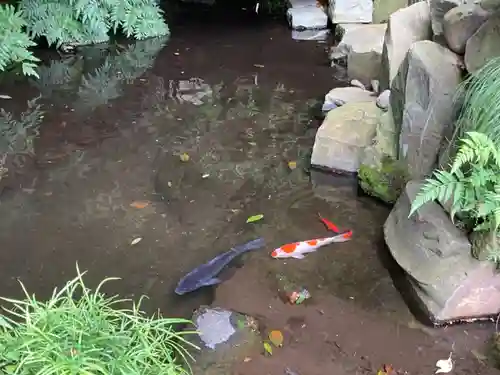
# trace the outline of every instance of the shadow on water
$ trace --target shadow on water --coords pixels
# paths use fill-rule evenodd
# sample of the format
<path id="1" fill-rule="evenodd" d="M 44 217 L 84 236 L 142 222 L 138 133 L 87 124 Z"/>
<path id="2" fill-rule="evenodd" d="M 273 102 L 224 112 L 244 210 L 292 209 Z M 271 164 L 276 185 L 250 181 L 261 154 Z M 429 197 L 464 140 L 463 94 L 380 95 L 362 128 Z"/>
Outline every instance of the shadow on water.
<path id="1" fill-rule="evenodd" d="M 17 296 L 21 293 L 16 279 L 21 279 L 30 290 L 46 297 L 52 290 L 74 276 L 77 260 L 81 269 L 88 269 L 91 285 L 110 275 L 124 278 L 113 286 L 113 292 L 130 297 L 149 294 L 149 309 L 160 308 L 170 315 L 186 315 L 201 303 L 209 303 L 212 291 L 202 290 L 180 298 L 172 292 L 181 275 L 230 247 L 260 235 L 266 239 L 269 248 L 246 256 L 257 257 L 270 272 L 279 272 L 286 264 L 269 260 L 268 251 L 284 243 L 324 236 L 324 229 L 316 218 L 318 212 L 345 228 L 353 228 L 356 238 L 332 250 L 327 249 L 294 264 L 294 277 L 315 289 L 325 290 L 372 310 L 406 320 L 407 311 L 379 257 L 383 223 L 389 209 L 365 197 L 358 197 L 355 180 L 344 178 L 332 182 L 324 175 L 308 171 L 309 158 L 318 121 L 311 115 L 319 99 L 335 85 L 321 44 L 295 42 L 280 22 L 233 23 L 229 31 L 218 24 L 205 27 L 182 23 L 172 26 L 173 38 L 82 48 L 78 54 L 55 58 L 53 53 L 44 54 L 39 80 L 22 80 L 3 84 L 2 93 L 14 98 L 2 101 L 0 152 L 0 295 Z M 264 213 L 262 223 L 246 224 L 247 216 Z M 135 201 L 147 201 L 143 208 L 132 207 Z M 137 245 L 130 245 L 137 237 L 142 239 Z"/>

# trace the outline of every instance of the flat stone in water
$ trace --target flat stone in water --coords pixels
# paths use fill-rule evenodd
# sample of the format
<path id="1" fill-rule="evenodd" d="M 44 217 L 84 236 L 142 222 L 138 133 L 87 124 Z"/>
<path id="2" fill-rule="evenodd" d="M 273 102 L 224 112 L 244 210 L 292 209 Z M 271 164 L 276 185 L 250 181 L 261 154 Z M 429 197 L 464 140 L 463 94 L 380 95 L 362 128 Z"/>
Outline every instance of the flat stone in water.
<path id="1" fill-rule="evenodd" d="M 228 341 L 235 332 L 235 330 L 232 325 L 230 319 L 233 314 L 229 311 L 216 309 L 204 309 L 198 317 L 196 318 L 195 323 L 198 329 L 199 335 L 204 344 L 209 348 L 215 349 L 216 345 Z"/>

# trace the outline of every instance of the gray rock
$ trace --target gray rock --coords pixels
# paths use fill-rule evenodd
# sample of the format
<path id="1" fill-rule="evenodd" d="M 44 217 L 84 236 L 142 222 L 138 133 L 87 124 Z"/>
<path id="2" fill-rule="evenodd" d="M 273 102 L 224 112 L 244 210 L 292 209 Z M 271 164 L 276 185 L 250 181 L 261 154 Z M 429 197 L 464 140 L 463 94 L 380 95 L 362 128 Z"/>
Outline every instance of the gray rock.
<path id="1" fill-rule="evenodd" d="M 406 273 L 409 281 L 417 295 L 422 306 L 427 312 L 431 320 L 437 323 L 451 322 L 460 319 L 474 318 L 497 314 L 500 303 L 500 276 L 495 270 L 495 265 L 489 262 L 481 262 L 471 257 L 471 246 L 465 234 L 455 227 L 440 205 L 430 202 L 421 207 L 412 217 L 408 218 L 411 203 L 422 186 L 420 182 L 410 181 L 399 198 L 384 225 L 384 234 L 386 242 L 393 257 Z"/>
<path id="2" fill-rule="evenodd" d="M 333 89 L 325 95 L 324 103 L 322 109 L 325 112 L 334 109 L 343 105 L 346 103 L 359 102 L 372 102 L 376 99 L 370 91 L 364 90 L 358 87 L 343 87 L 339 88 L 335 88 Z"/>
<path id="3" fill-rule="evenodd" d="M 383 113 L 376 105 L 374 101 L 368 102 L 348 103 L 328 113 L 323 123 L 318 130 L 316 136 L 311 158 L 311 165 L 339 171 L 357 172 L 364 149 L 372 140 L 379 120 L 379 116 Z"/>
<path id="4" fill-rule="evenodd" d="M 386 26 L 385 24 L 367 24 L 365 25 L 338 25 L 343 36 L 338 46 L 332 48 L 330 59 L 335 60 L 339 60 L 345 57 L 347 58 L 348 77 L 361 81 L 365 85 L 369 84 L 372 79 L 377 79 L 379 75 L 381 67 L 381 57 Z"/>
<path id="5" fill-rule="evenodd" d="M 231 375 L 232 366 L 236 363 L 240 363 L 247 357 L 254 357 L 261 354 L 263 344 L 258 331 L 258 325 L 256 320 L 248 316 L 231 311 L 219 308 L 214 308 L 202 306 L 193 314 L 192 320 L 195 325 L 196 329 L 199 333 L 193 343 L 201 348 L 200 353 L 195 353 L 195 357 L 196 361 L 192 367 L 194 375 Z"/>
<path id="6" fill-rule="evenodd" d="M 323 10 L 316 6 L 316 2 L 313 0 L 304 0 L 300 1 L 296 1 L 292 3 L 292 7 L 287 10 L 287 18 L 291 28 L 295 30 L 300 29 L 316 30 L 321 29 L 326 29 L 327 27 L 328 18 Z"/>
<path id="7" fill-rule="evenodd" d="M 372 23 L 373 4 L 373 0 L 329 0 L 328 15 L 333 24 L 350 23 Z"/>
<path id="8" fill-rule="evenodd" d="M 479 3 L 482 8 L 488 11 L 492 11 L 495 12 L 499 10 L 500 10 L 500 0 L 481 0 Z"/>
<path id="9" fill-rule="evenodd" d="M 387 28 L 383 47 L 380 79 L 381 91 L 390 88 L 391 83 L 398 71 L 400 66 L 412 44 L 418 41 L 431 39 L 432 34 L 429 5 L 424 1 L 396 11 L 390 16 Z"/>
<path id="10" fill-rule="evenodd" d="M 478 4 L 465 4 L 452 9 L 445 14 L 443 21 L 443 34 L 449 48 L 456 53 L 464 55 L 466 43 L 479 28 L 488 18 L 491 14 L 491 12 L 485 10 Z"/>
<path id="11" fill-rule="evenodd" d="M 420 179 L 430 173 L 434 168 L 441 144 L 442 138 L 448 127 L 453 126 L 455 118 L 454 95 L 461 78 L 460 60 L 454 53 L 432 41 L 421 41 L 413 44 L 391 86 L 390 102 L 395 124 L 400 133 L 398 159 L 405 162 L 411 179 Z"/>
<path id="12" fill-rule="evenodd" d="M 494 57 L 500 56 L 500 14 L 496 14 L 492 16 L 484 23 L 479 28 L 467 42 L 466 45 L 464 61 L 467 69 L 471 74 L 481 68 L 488 60 Z"/>
<path id="13" fill-rule="evenodd" d="M 388 110 L 390 102 L 390 90 L 384 90 L 378 97 L 376 101 L 377 106 L 383 110 L 386 111 Z"/>
<path id="14" fill-rule="evenodd" d="M 373 23 L 383 23 L 387 22 L 391 14 L 400 9 L 409 6 L 407 0 L 374 0 L 373 8 Z"/>
<path id="15" fill-rule="evenodd" d="M 443 36 L 443 19 L 446 13 L 452 9 L 464 3 L 464 1 L 460 0 L 429 0 L 432 30 L 435 37 L 439 37 Z"/>

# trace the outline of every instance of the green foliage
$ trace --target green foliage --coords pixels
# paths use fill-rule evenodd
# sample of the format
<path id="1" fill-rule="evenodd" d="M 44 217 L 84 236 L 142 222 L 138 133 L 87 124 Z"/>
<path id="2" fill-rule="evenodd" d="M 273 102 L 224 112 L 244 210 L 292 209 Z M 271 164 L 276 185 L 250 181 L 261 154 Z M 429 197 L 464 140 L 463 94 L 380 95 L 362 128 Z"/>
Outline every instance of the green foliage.
<path id="1" fill-rule="evenodd" d="M 183 338 L 184 334 L 193 332 L 175 332 L 172 326 L 176 324 L 189 324 L 188 320 L 163 318 L 160 314 L 148 318 L 140 309 L 140 303 L 134 303 L 114 297 L 106 297 L 99 289 L 110 279 L 104 279 L 93 292 L 85 286 L 80 272 L 77 266 L 78 276 L 69 282 L 60 290 L 55 289 L 50 299 L 44 302 L 29 294 L 21 283 L 25 296 L 23 300 L 1 298 L 14 306 L 10 309 L 6 309 L 7 315 L 0 319 L 0 373 L 29 375 L 42 374 L 66 374 L 70 375 L 85 374 L 120 375 L 118 374 L 153 375 L 164 374 L 169 375 L 188 374 L 177 361 L 191 357 L 184 345 L 195 347 Z M 130 302 L 131 308 L 122 307 Z"/>
<path id="2" fill-rule="evenodd" d="M 27 30 L 32 37 L 45 37 L 50 45 L 73 44 L 83 45 L 104 42 L 108 40 L 108 35 L 110 31 L 116 32 L 120 29 L 129 37 L 140 39 L 165 35 L 169 34 L 169 30 L 163 19 L 162 12 L 154 0 L 21 0 L 19 6 L 27 22 Z"/>
<path id="3" fill-rule="evenodd" d="M 496 57 L 491 59 L 479 70 L 474 73 L 466 80 L 461 85 L 458 96 L 463 101 L 462 108 L 457 124 L 458 128 L 456 135 L 458 139 L 463 138 L 466 132 L 472 131 L 486 134 L 496 145 L 500 145 L 500 57 Z"/>
<path id="4" fill-rule="evenodd" d="M 439 170 L 435 171 L 432 178 L 428 179 L 412 204 L 409 217 L 426 202 L 437 200 L 442 203 L 451 200 L 451 215 L 452 219 L 457 215 L 469 222 L 474 231 L 489 231 L 496 232 L 500 225 L 500 152 L 490 137 L 484 134 L 476 132 L 468 132 L 462 142 L 455 157 L 450 171 Z"/>
<path id="5" fill-rule="evenodd" d="M 35 70 L 36 64 L 39 60 L 27 49 L 35 45 L 35 44 L 23 30 L 26 25 L 26 23 L 22 16 L 21 12 L 17 11 L 12 5 L 0 5 L 0 72 L 5 70 L 15 64 L 21 64 L 22 70 L 25 75 L 38 76 Z"/>

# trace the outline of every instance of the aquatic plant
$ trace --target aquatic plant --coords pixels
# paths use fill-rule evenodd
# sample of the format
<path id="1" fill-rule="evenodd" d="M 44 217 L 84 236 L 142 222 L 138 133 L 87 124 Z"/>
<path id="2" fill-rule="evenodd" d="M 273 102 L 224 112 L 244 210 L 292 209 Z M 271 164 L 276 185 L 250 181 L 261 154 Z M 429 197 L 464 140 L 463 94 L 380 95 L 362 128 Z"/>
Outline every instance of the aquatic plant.
<path id="1" fill-rule="evenodd" d="M 22 72 L 26 75 L 38 76 L 35 67 L 39 60 L 27 49 L 35 45 L 35 44 L 23 30 L 26 26 L 26 21 L 24 20 L 20 11 L 16 11 L 15 7 L 11 5 L 0 5 L 0 72 L 4 71 L 10 67 L 17 64 L 21 64 Z"/>
<path id="2" fill-rule="evenodd" d="M 139 309 L 142 299 L 137 303 L 112 297 L 106 297 L 100 290 L 105 283 L 116 278 L 109 278 L 102 281 L 94 291 L 87 288 L 82 278 L 85 273 L 80 272 L 77 265 L 77 277 L 70 281 L 60 290 L 56 288 L 48 302 L 40 301 L 34 295 L 30 295 L 21 282 L 25 297 L 21 300 L 1 298 L 14 307 L 5 310 L 7 315 L 0 316 L 0 374 L 117 374 L 171 375 L 188 374 L 189 371 L 182 367 L 180 360 L 187 361 L 191 357 L 185 346 L 196 347 L 186 340 L 183 336 L 194 332 L 174 332 L 174 325 L 191 323 L 183 319 L 164 318 L 159 314 L 149 317 Z M 131 308 L 121 307 L 130 302 Z"/>
<path id="3" fill-rule="evenodd" d="M 461 140 L 460 146 L 454 158 L 450 171 L 440 170 L 434 171 L 432 178 L 427 179 L 413 202 L 411 207 L 410 216 L 425 203 L 436 200 L 443 204 L 451 202 L 450 216 L 453 218 L 458 217 L 474 231 L 480 231 L 497 233 L 500 226 L 500 173 L 500 151 L 489 135 L 477 132 L 467 132 L 466 137 Z"/>

